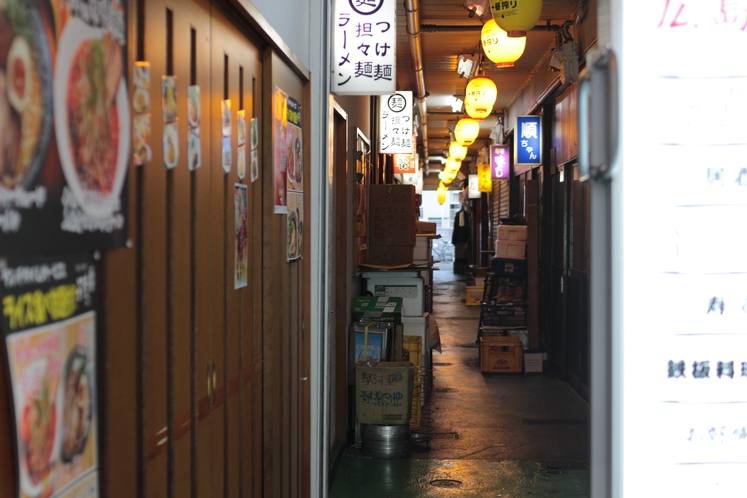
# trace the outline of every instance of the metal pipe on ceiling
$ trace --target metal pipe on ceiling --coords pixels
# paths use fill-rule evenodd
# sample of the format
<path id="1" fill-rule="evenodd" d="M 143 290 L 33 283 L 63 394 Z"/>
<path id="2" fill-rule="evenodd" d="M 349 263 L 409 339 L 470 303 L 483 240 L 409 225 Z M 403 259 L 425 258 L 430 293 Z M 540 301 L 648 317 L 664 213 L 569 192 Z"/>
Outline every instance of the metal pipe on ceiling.
<path id="1" fill-rule="evenodd" d="M 423 151 L 423 157 L 428 157 L 428 147 L 427 114 L 426 101 L 427 93 L 425 89 L 424 77 L 423 73 L 422 52 L 420 38 L 421 27 L 419 13 L 419 0 L 404 0 L 404 6 L 406 18 L 406 27 L 409 40 L 412 63 L 415 72 L 416 92 L 417 94 L 415 98 L 421 120 Z"/>
<path id="2" fill-rule="evenodd" d="M 481 31 L 483 26 L 482 24 L 476 25 L 447 25 L 423 24 L 419 28 L 424 32 L 432 33 L 435 32 L 464 32 Z M 561 26 L 550 24 L 544 24 L 536 25 L 529 31 L 552 31 L 552 32 L 560 30 Z"/>

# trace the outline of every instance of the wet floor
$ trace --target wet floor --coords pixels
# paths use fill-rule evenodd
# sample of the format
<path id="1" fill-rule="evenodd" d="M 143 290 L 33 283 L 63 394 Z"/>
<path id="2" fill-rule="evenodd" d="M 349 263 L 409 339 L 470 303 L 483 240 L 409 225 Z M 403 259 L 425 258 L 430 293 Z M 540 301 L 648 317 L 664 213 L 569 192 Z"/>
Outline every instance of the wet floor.
<path id="1" fill-rule="evenodd" d="M 479 306 L 465 306 L 465 276 L 454 274 L 449 267 L 434 273 L 434 316 L 438 321 L 443 352 L 433 352 L 433 387 L 431 396 L 423 410 L 423 431 L 431 441 L 413 444 L 409 457 L 402 459 L 376 459 L 363 456 L 356 447 L 348 448 L 334 473 L 330 493 L 331 498 L 397 497 L 407 498 L 452 496 L 459 497 L 536 497 L 581 498 L 590 497 L 588 404 L 567 384 L 545 374 L 484 374 L 480 372 L 476 342 Z"/>

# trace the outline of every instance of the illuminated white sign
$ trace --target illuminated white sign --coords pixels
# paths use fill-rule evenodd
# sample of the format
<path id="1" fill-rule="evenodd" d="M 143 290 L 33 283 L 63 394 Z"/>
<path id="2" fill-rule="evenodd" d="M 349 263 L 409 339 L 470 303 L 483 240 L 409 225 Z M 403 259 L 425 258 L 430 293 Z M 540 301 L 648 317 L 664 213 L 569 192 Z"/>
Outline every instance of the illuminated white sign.
<path id="1" fill-rule="evenodd" d="M 380 129 L 379 152 L 386 154 L 405 154 L 409 157 L 413 150 L 414 145 L 413 132 L 412 91 L 402 91 L 391 95 L 386 95 L 378 97 L 379 105 L 379 121 Z"/>
<path id="2" fill-rule="evenodd" d="M 396 0 L 335 0 L 333 70 L 332 93 L 351 95 L 380 95 L 393 93 L 396 89 L 395 67 L 396 63 L 395 51 L 396 43 Z"/>

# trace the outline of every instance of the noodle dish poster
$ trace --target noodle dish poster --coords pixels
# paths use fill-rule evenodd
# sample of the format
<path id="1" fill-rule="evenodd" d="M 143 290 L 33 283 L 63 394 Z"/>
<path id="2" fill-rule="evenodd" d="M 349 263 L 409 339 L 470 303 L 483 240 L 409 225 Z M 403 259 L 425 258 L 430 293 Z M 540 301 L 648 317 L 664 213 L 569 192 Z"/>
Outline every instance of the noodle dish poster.
<path id="1" fill-rule="evenodd" d="M 57 258 L 40 258 L 20 260 L 0 260 L 0 297 L 2 301 L 2 328 L 11 388 L 16 454 L 17 498 L 45 497 L 98 497 L 98 430 L 96 388 L 96 332 L 95 323 L 96 279 L 95 266 L 89 254 L 75 254 Z"/>
<path id="2" fill-rule="evenodd" d="M 288 214 L 288 199 L 289 191 L 302 191 L 303 167 L 303 161 L 301 119 L 301 104 L 277 87 L 275 87 L 273 97 L 273 142 L 274 150 L 273 173 L 274 214 Z"/>
<path id="3" fill-rule="evenodd" d="M 127 171 L 131 154 L 131 126 L 126 67 L 126 3 L 122 0 L 1 0 L 0 5 L 0 167 L 0 254 L 11 254 L 68 250 L 117 247 L 125 244 L 127 232 Z"/>

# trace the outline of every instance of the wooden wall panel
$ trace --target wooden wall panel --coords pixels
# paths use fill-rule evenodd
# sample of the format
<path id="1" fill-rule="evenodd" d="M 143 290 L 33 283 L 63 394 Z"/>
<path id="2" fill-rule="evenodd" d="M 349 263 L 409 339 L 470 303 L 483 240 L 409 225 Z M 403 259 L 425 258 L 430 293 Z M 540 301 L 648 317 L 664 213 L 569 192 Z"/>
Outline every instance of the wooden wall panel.
<path id="1" fill-rule="evenodd" d="M 166 208 L 166 175 L 162 147 L 153 146 L 153 162 L 146 165 L 141 202 L 143 217 L 142 239 L 143 255 L 141 271 L 143 282 L 143 346 L 146 353 L 141 359 L 145 384 L 143 404 L 144 416 L 144 430 L 150 439 L 146 446 L 147 464 L 144 470 L 145 490 L 148 496 L 167 496 L 167 453 L 162 452 L 167 429 L 167 402 L 168 396 L 167 373 L 167 345 L 166 294 L 167 290 L 166 269 L 169 263 L 166 251 L 167 231 Z M 164 5 L 159 2 L 145 2 L 145 10 L 145 58 L 150 61 L 153 78 L 151 86 L 151 99 L 153 112 L 152 127 L 152 137 L 162 137 L 163 124 L 160 115 L 160 88 L 158 76 L 166 74 L 166 18 Z"/>
<path id="2" fill-rule="evenodd" d="M 578 85 L 570 85 L 556 101 L 554 115 L 555 117 L 553 135 L 553 145 L 556 149 L 556 164 L 562 164 L 577 156 L 578 152 L 577 109 L 577 91 Z"/>
<path id="3" fill-rule="evenodd" d="M 262 172 L 265 197 L 263 203 L 263 354 L 264 364 L 263 401 L 264 497 L 295 496 L 304 485 L 299 479 L 299 465 L 307 465 L 306 458 L 302 453 L 303 443 L 299 436 L 303 427 L 309 424 L 308 406 L 302 406 L 304 389 L 298 384 L 302 381 L 299 374 L 303 365 L 303 330 L 304 305 L 310 301 L 304 291 L 309 268 L 303 259 L 289 264 L 286 260 L 286 240 L 287 216 L 273 213 L 273 194 L 272 161 L 266 158 L 272 158 L 272 102 L 269 98 L 262 104 L 265 117 L 262 141 L 265 159 Z M 303 104 L 302 115 L 310 109 L 304 101 L 305 89 L 298 76 L 273 53 L 266 50 L 264 60 L 264 93 L 269 96 L 275 85 Z M 308 165 L 308 129 L 304 129 L 304 162 Z M 308 207 L 309 171 L 306 167 L 304 178 L 306 195 L 304 201 Z M 303 237 L 308 238 L 308 230 Z"/>

